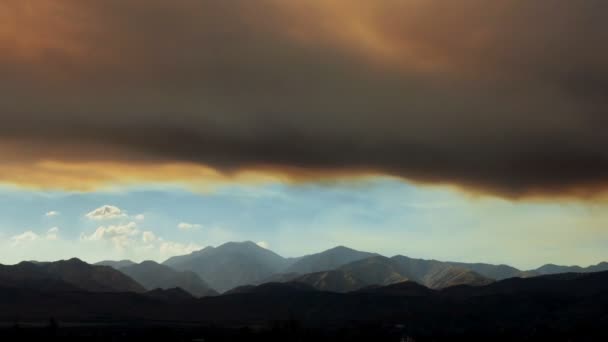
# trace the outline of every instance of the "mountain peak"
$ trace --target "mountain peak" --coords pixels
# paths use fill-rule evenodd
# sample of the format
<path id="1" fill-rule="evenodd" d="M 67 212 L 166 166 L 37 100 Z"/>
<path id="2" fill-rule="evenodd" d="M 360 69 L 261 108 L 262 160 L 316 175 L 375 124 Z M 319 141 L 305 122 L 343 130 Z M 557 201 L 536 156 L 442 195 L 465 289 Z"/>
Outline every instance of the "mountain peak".
<path id="1" fill-rule="evenodd" d="M 287 273 L 298 273 L 303 274 L 319 272 L 332 270 L 349 263 L 363 259 L 379 255 L 378 254 L 359 251 L 340 245 L 320 253 L 308 255 L 303 257 L 298 260 L 285 271 Z"/>
<path id="2" fill-rule="evenodd" d="M 339 245 L 324 251 L 327 252 L 358 252 L 358 251 L 343 245 Z"/>
<path id="3" fill-rule="evenodd" d="M 258 245 L 252 241 L 247 240 L 249 241 L 241 241 L 227 242 L 217 247 L 218 249 L 223 248 L 235 248 L 239 247 L 252 248 L 263 248 Z"/>
<path id="4" fill-rule="evenodd" d="M 78 258 L 74 257 L 64 261 L 67 263 L 78 264 L 87 264 L 87 263 Z"/>

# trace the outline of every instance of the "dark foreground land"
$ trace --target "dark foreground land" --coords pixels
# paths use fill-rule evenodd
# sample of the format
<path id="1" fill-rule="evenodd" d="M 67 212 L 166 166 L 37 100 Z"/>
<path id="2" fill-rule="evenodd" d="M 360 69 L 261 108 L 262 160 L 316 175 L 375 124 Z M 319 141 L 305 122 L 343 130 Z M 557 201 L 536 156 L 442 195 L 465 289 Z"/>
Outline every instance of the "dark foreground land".
<path id="1" fill-rule="evenodd" d="M 48 325 L 44 327 L 29 327 L 19 326 L 0 329 L 0 340 L 5 341 L 223 341 L 319 341 L 323 342 L 372 341 L 494 341 L 605 341 L 608 335 L 600 331 L 590 332 L 583 327 L 578 331 L 561 332 L 537 331 L 531 334 L 523 335 L 506 331 L 496 331 L 483 333 L 465 332 L 446 335 L 432 333 L 411 335 L 400 329 L 367 322 L 354 322 L 339 329 L 310 329 L 299 326 L 297 322 L 273 322 L 269 327 L 250 327 L 234 328 L 211 326 L 187 327 L 133 323 L 125 325 L 105 326 L 83 326 L 55 327 Z"/>
<path id="2" fill-rule="evenodd" d="M 185 297 L 177 290 L 149 293 L 97 293 L 77 291 L 43 291 L 6 287 L 0 289 L 0 341 L 22 340 L 57 341 L 399 341 L 410 336 L 415 341 L 536 341 L 541 340 L 564 341 L 608 341 L 608 272 L 585 274 L 564 274 L 523 279 L 514 278 L 479 287 L 461 286 L 436 291 L 408 282 L 382 287 L 371 288 L 344 294 L 318 291 L 299 283 L 271 283 L 245 289 L 236 293 L 198 299 Z"/>

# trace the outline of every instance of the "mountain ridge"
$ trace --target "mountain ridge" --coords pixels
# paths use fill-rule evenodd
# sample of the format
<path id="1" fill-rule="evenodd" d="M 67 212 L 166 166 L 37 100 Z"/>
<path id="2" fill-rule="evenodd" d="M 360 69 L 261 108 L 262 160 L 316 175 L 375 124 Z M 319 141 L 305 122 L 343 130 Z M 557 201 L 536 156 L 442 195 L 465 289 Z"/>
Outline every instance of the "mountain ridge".
<path id="1" fill-rule="evenodd" d="M 149 291 L 157 289 L 167 290 L 175 288 L 180 288 L 197 297 L 210 296 L 219 294 L 214 290 L 202 279 L 196 273 L 189 271 L 178 271 L 168 266 L 157 263 L 153 261 L 144 261 L 144 262 L 123 267 L 118 269 L 121 272 L 132 278 L 143 286 Z"/>

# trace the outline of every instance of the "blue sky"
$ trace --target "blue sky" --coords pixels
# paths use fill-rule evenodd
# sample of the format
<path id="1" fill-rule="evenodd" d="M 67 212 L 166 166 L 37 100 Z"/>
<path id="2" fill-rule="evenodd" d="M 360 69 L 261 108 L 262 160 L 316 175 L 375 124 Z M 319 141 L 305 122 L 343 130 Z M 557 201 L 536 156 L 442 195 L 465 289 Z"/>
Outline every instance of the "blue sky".
<path id="1" fill-rule="evenodd" d="M 564 264 L 591 264 L 608 259 L 606 226 L 608 219 L 604 205 L 575 202 L 516 202 L 490 197 L 475 197 L 448 188 L 420 186 L 389 178 L 374 178 L 365 180 L 325 183 L 285 184 L 278 182 L 258 184 L 225 184 L 204 192 L 191 191 L 184 187 L 164 185 L 129 187 L 104 191 L 87 192 L 39 191 L 4 186 L 0 191 L 0 263 L 13 263 L 24 259 L 53 260 L 75 256 L 91 262 L 104 259 L 163 260 L 173 255 L 187 253 L 211 244 L 215 246 L 228 241 L 254 241 L 284 256 L 297 256 L 316 252 L 339 245 L 390 255 L 400 254 L 416 257 L 449 260 L 506 263 L 523 268 L 532 268 L 548 262 Z M 106 205 L 118 211 L 109 217 L 93 219 L 90 213 Z"/>

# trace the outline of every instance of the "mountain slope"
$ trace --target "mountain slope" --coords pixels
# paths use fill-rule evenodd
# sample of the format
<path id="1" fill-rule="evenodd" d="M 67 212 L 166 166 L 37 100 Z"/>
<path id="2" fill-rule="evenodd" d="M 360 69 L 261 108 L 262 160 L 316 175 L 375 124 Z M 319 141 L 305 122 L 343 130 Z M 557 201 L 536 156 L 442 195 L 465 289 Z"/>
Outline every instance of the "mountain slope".
<path id="1" fill-rule="evenodd" d="M 414 282 L 406 281 L 397 283 L 384 286 L 376 286 L 374 285 L 363 288 L 353 293 L 364 294 L 384 295 L 391 296 L 407 296 L 411 297 L 424 296 L 429 296 L 433 294 L 434 290 Z"/>
<path id="2" fill-rule="evenodd" d="M 41 264 L 40 266 L 44 268 L 49 273 L 58 275 L 61 279 L 82 289 L 94 292 L 145 292 L 144 288 L 134 280 L 120 272 L 108 266 L 100 266 L 90 265 L 78 259 L 73 259 Z"/>
<path id="3" fill-rule="evenodd" d="M 47 292 L 80 291 L 78 287 L 63 280 L 57 275 L 50 274 L 39 265 L 29 262 L 22 262 L 18 264 L 9 266 L 5 265 L 0 265 L 0 286 L 10 288 L 29 289 Z"/>
<path id="4" fill-rule="evenodd" d="M 144 292 L 145 290 L 142 286 L 129 277 L 118 271 L 108 266 L 100 266 L 90 265 L 78 259 L 74 259 L 43 263 L 29 263 L 25 262 L 12 266 L 4 266 L 0 267 L 0 284 L 25 288 L 29 288 L 46 289 L 54 291 L 72 291 L 81 290 L 93 292 Z"/>
<path id="5" fill-rule="evenodd" d="M 192 294 L 180 288 L 175 288 L 165 289 L 157 288 L 147 292 L 144 294 L 149 297 L 169 302 L 176 302 L 190 300 L 195 298 L 192 295 Z"/>
<path id="6" fill-rule="evenodd" d="M 399 256 L 391 258 L 379 256 L 369 258 L 353 262 L 331 271 L 317 272 L 297 277 L 291 280 L 308 284 L 320 290 L 338 292 L 352 292 L 370 286 L 384 286 L 408 281 L 418 283 L 433 289 L 439 289 L 462 284 L 477 286 L 489 284 L 492 280 L 467 269 L 440 262 L 415 259 Z"/>
<path id="7" fill-rule="evenodd" d="M 316 272 L 300 276 L 292 280 L 292 282 L 307 284 L 318 290 L 336 292 L 348 292 L 360 289 L 369 285 L 369 284 L 357 278 L 348 272 L 341 270 L 333 270 L 331 271 Z"/>
<path id="8" fill-rule="evenodd" d="M 258 283 L 285 268 L 288 261 L 275 253 L 263 248 L 252 242 L 230 242 L 215 248 L 209 247 L 189 255 L 176 257 L 167 260 L 163 264 L 182 271 L 191 271 L 197 273 L 201 278 L 206 280 L 211 287 L 221 292 L 243 285 Z"/>
<path id="9" fill-rule="evenodd" d="M 469 269 L 486 277 L 497 280 L 501 280 L 509 278 L 518 277 L 528 277 L 538 275 L 535 271 L 523 271 L 511 266 L 502 264 L 501 265 L 497 265 L 482 263 L 469 263 L 451 262 L 447 262 L 452 265 L 461 267 Z"/>
<path id="10" fill-rule="evenodd" d="M 538 273 L 542 275 L 554 274 L 563 273 L 582 273 L 599 272 L 608 271 L 608 262 L 602 262 L 598 264 L 586 267 L 574 266 L 563 266 L 551 264 L 547 264 L 542 266 L 535 270 Z"/>
<path id="11" fill-rule="evenodd" d="M 283 272 L 288 273 L 295 273 L 304 274 L 325 271 L 333 270 L 339 267 L 355 261 L 378 255 L 378 254 L 359 251 L 342 246 L 338 246 L 320 253 L 313 254 L 302 257 L 290 266 Z"/>
<path id="12" fill-rule="evenodd" d="M 288 281 L 305 283 L 319 290 L 337 292 L 350 292 L 373 286 L 383 286 L 406 282 L 415 282 L 432 289 L 440 289 L 452 286 L 462 285 L 480 286 L 490 284 L 492 280 L 470 270 L 440 262 L 415 259 L 399 256 L 391 258 L 379 256 L 369 258 L 349 263 L 335 270 L 310 273 L 293 278 Z"/>
<path id="13" fill-rule="evenodd" d="M 403 256 L 395 256 L 390 259 L 396 264 L 395 267 L 401 270 L 402 274 L 409 279 L 434 289 L 439 289 L 459 285 L 466 284 L 474 286 L 486 285 L 494 281 L 493 280 L 469 269 L 460 266 L 456 266 L 449 263 L 433 260 L 415 259 Z"/>
<path id="14" fill-rule="evenodd" d="M 167 266 L 159 264 L 153 261 L 145 261 L 141 263 L 120 268 L 119 270 L 144 286 L 147 290 L 180 288 L 195 296 L 199 297 L 213 295 L 217 295 L 217 292 L 210 288 L 208 284 L 203 281 L 196 273 L 189 271 L 177 271 Z"/>

